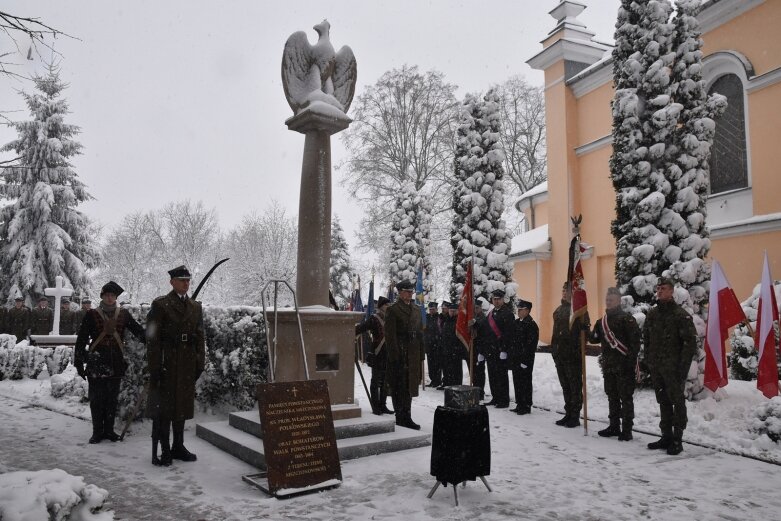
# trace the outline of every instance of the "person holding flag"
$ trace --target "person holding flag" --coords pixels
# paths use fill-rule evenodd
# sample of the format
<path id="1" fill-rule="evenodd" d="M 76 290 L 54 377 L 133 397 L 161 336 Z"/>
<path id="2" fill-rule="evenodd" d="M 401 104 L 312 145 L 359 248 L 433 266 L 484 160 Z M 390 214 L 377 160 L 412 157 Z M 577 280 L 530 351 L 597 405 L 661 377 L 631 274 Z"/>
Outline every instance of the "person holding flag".
<path id="1" fill-rule="evenodd" d="M 763 271 L 760 289 L 760 295 L 755 334 L 755 343 L 758 353 L 758 364 L 757 387 L 767 398 L 771 398 L 779 394 L 779 382 L 777 362 L 775 334 L 773 324 L 779 320 L 779 315 L 772 276 L 771 276 L 767 252 L 765 252 Z"/>
<path id="2" fill-rule="evenodd" d="M 580 413 L 583 405 L 582 382 L 583 375 L 581 358 L 580 333 L 583 329 L 588 328 L 589 321 L 588 313 L 578 316 L 571 322 L 572 309 L 570 283 L 566 281 L 562 288 L 561 305 L 553 312 L 553 330 L 550 344 L 552 355 L 563 394 L 565 415 L 560 419 L 556 421 L 556 425 L 572 428 L 580 426 Z"/>
<path id="3" fill-rule="evenodd" d="M 661 277 L 656 288 L 657 305 L 649 310 L 643 328 L 643 341 L 645 357 L 660 410 L 660 428 L 662 435 L 660 439 L 647 445 L 650 450 L 663 449 L 670 455 L 678 455 L 682 450 L 682 436 L 687 424 L 687 415 L 684 391 L 685 384 L 692 362 L 697 350 L 696 332 L 691 315 L 674 301 L 674 281 L 666 277 Z"/>

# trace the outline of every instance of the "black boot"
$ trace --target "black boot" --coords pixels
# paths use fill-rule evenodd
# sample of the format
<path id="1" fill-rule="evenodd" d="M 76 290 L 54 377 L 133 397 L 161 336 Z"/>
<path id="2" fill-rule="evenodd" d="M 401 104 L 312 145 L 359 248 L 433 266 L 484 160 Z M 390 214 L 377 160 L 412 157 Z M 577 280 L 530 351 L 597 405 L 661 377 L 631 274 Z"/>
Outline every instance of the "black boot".
<path id="1" fill-rule="evenodd" d="M 92 437 L 88 440 L 90 444 L 98 444 L 102 439 L 103 431 L 104 415 L 101 400 L 100 402 L 100 397 L 96 392 L 90 394 L 90 407 L 93 429 Z M 97 388 L 97 383 L 92 384 Z"/>
<path id="2" fill-rule="evenodd" d="M 621 432 L 619 425 L 612 422 L 608 427 L 602 430 L 598 431 L 598 435 L 602 437 L 607 437 L 620 436 Z"/>
<path id="3" fill-rule="evenodd" d="M 669 433 L 663 433 L 662 437 L 658 441 L 647 444 L 647 448 L 653 450 L 660 450 L 658 449 L 664 450 L 668 449 L 672 443 L 672 435 Z"/>
<path id="4" fill-rule="evenodd" d="M 89 440 L 90 445 L 91 444 L 95 444 L 100 443 L 103 437 L 101 432 L 97 431 L 93 428 L 93 433 Z"/>
<path id="5" fill-rule="evenodd" d="M 370 397 L 372 413 L 376 415 L 382 415 L 384 411 L 380 408 L 379 397 L 376 387 L 371 387 L 370 392 Z"/>
<path id="6" fill-rule="evenodd" d="M 675 455 L 679 454 L 683 451 L 682 440 L 682 429 L 675 428 L 674 431 L 673 439 L 668 448 L 667 449 L 667 455 Z"/>
<path id="7" fill-rule="evenodd" d="M 577 427 L 581 425 L 579 418 L 579 417 L 575 416 L 568 419 L 564 426 L 568 428 L 573 428 Z"/>
<path id="8" fill-rule="evenodd" d="M 156 420 L 158 423 L 158 434 L 161 450 L 160 465 L 165 466 L 170 466 L 172 463 L 172 457 L 170 443 L 170 422 L 160 420 Z"/>
<path id="9" fill-rule="evenodd" d="M 564 426 L 569 420 L 569 415 L 567 414 L 565 414 L 565 416 L 555 422 L 556 425 L 560 426 Z"/>
<path id="10" fill-rule="evenodd" d="M 632 428 L 632 424 L 625 421 L 622 427 L 621 433 L 618 437 L 618 441 L 630 441 L 633 439 Z"/>
<path id="11" fill-rule="evenodd" d="M 113 428 L 115 421 L 115 415 L 113 412 L 105 413 L 103 425 L 103 439 L 106 439 L 110 441 L 115 442 L 119 440 L 119 435 L 114 432 Z"/>
<path id="12" fill-rule="evenodd" d="M 183 444 L 183 421 L 182 424 L 174 426 L 174 442 L 171 451 L 171 458 L 187 462 L 193 462 L 197 460 L 197 456 L 186 449 Z"/>
<path id="13" fill-rule="evenodd" d="M 152 464 L 156 466 L 160 466 L 163 464 L 158 456 L 158 449 L 159 441 L 155 435 L 152 436 L 153 443 L 152 460 Z"/>
<path id="14" fill-rule="evenodd" d="M 387 400 L 387 393 L 383 386 L 379 392 L 379 406 L 382 412 L 386 414 L 394 414 L 394 411 L 389 409 L 386 404 Z"/>

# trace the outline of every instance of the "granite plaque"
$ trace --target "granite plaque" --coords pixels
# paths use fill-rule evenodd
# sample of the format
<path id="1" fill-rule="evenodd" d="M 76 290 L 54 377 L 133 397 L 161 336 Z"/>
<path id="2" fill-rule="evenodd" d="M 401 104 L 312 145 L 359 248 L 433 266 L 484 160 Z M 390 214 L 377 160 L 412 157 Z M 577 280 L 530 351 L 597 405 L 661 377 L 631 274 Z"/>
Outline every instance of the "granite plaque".
<path id="1" fill-rule="evenodd" d="M 340 485 L 342 479 L 327 383 L 324 379 L 305 381 L 285 382 L 257 385 L 257 393 L 263 442 L 267 469 L 268 491 L 278 497 L 288 496 Z"/>

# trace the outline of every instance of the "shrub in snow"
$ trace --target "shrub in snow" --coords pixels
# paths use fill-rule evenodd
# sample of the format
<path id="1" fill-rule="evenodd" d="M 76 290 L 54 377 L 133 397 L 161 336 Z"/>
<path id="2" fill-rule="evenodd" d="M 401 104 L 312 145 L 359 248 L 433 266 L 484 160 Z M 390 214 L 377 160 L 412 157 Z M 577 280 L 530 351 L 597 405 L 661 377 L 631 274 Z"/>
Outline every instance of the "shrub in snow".
<path id="1" fill-rule="evenodd" d="M 761 435 L 765 434 L 773 441 L 777 443 L 781 442 L 781 397 L 776 396 L 755 408 L 751 422 L 750 429 L 754 432 Z"/>
<path id="2" fill-rule="evenodd" d="M 46 360 L 52 358 L 55 350 L 51 348 L 43 348 L 36 346 L 31 346 L 24 342 L 10 348 L 0 348 L 0 380 L 6 379 L 17 380 L 27 378 L 34 379 L 38 377 L 44 369 L 48 369 L 49 365 Z M 54 366 L 53 361 L 50 365 Z"/>
<path id="3" fill-rule="evenodd" d="M 69 365 L 62 373 L 52 375 L 50 379 L 51 395 L 56 398 L 69 397 L 73 397 L 79 400 L 87 398 L 88 392 L 88 386 L 87 381 L 79 376 L 74 365 Z"/>
<path id="4" fill-rule="evenodd" d="M 16 338 L 14 335 L 4 334 L 0 334 L 0 350 L 5 349 L 9 349 L 16 346 Z"/>
<path id="5" fill-rule="evenodd" d="M 4 521 L 37 521 L 41 520 L 62 521 L 109 521 L 115 519 L 111 511 L 101 512 L 108 495 L 107 491 L 91 484 L 85 484 L 83 477 L 73 476 L 59 469 L 35 471 L 22 471 L 0 474 L 0 519 Z"/>
<path id="6" fill-rule="evenodd" d="M 727 354 L 730 367 L 730 375 L 733 379 L 749 381 L 757 379 L 758 353 L 755 348 L 754 339 L 745 324 L 739 324 L 732 332 L 729 339 L 731 351 Z M 744 312 L 751 326 L 755 332 L 759 301 L 760 286 L 758 283 L 754 288 L 750 297 L 741 303 Z M 775 281 L 774 285 L 777 301 L 781 298 L 781 281 Z M 775 321 L 774 328 L 777 345 L 779 340 L 779 324 Z M 781 355 L 778 360 L 781 369 Z"/>

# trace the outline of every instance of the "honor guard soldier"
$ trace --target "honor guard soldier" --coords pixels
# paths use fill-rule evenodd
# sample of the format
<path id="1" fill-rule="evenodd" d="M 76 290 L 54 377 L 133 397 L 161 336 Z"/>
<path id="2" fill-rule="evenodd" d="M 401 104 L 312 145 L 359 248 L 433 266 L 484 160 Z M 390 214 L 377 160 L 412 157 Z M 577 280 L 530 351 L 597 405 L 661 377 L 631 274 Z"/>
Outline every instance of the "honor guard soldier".
<path id="1" fill-rule="evenodd" d="M 59 325 L 59 333 L 62 335 L 72 335 L 77 334 L 77 327 L 81 325 L 76 323 L 76 314 L 70 308 L 70 300 L 64 297 L 61 302 L 61 307 Z"/>
<path id="2" fill-rule="evenodd" d="M 463 381 L 463 362 L 467 357 L 467 351 L 463 344 L 456 334 L 456 327 L 458 315 L 459 304 L 458 300 L 448 304 L 448 313 L 443 322 L 442 329 L 443 379 L 443 387 L 458 385 L 462 385 Z"/>
<path id="3" fill-rule="evenodd" d="M 385 321 L 385 334 L 388 357 L 387 382 L 391 392 L 396 418 L 396 424 L 403 427 L 419 430 L 420 426 L 411 419 L 411 407 L 412 397 L 418 396 L 418 385 L 421 380 L 422 363 L 424 359 L 424 352 L 421 310 L 412 300 L 414 289 L 412 282 L 405 280 L 396 285 L 399 297 L 394 304 L 389 307 Z"/>
<path id="4" fill-rule="evenodd" d="M 517 307 L 517 319 L 514 323 L 514 327 L 510 357 L 510 365 L 513 375 L 513 379 L 516 407 L 513 411 L 520 415 L 531 413 L 533 388 L 532 377 L 534 363 L 539 337 L 539 329 L 536 323 L 530 315 L 533 303 L 519 299 Z"/>
<path id="5" fill-rule="evenodd" d="M 31 320 L 30 327 L 32 335 L 49 335 L 52 331 L 54 314 L 53 310 L 49 308 L 48 304 L 49 304 L 47 297 L 41 295 L 38 300 L 38 305 L 31 313 Z"/>
<path id="6" fill-rule="evenodd" d="M 484 400 L 485 394 L 486 370 L 486 361 L 487 343 L 492 334 L 488 331 L 489 326 L 481 302 L 477 299 L 475 300 L 474 317 L 471 326 L 471 330 L 473 342 L 473 350 L 475 354 L 473 373 L 473 385 L 479 388 L 480 400 Z M 496 403 L 487 402 L 491 405 Z"/>
<path id="7" fill-rule="evenodd" d="M 424 333 L 425 347 L 429 378 L 430 378 L 429 386 L 437 388 L 443 388 L 443 380 L 441 344 L 441 324 L 442 320 L 437 311 L 437 302 L 429 302 L 427 308 L 428 313 Z"/>
<path id="8" fill-rule="evenodd" d="M 121 380 L 124 375 L 128 365 L 125 359 L 123 334 L 126 329 L 142 342 L 145 336 L 144 328 L 137 323 L 126 309 L 122 309 L 117 303 L 117 297 L 125 290 L 116 283 L 111 280 L 101 288 L 101 302 L 97 309 L 89 311 L 80 325 L 74 351 L 74 361 L 78 374 L 89 381 L 89 397 L 93 428 L 93 433 L 88 443 L 95 444 L 105 439 L 115 442 L 120 438 L 113 430 Z"/>
<path id="9" fill-rule="evenodd" d="M 509 408 L 509 401 L 508 354 L 511 348 L 511 340 L 514 318 L 509 306 L 504 302 L 505 292 L 499 288 L 491 293 L 493 308 L 488 314 L 487 323 L 489 332 L 486 344 L 486 360 L 489 383 L 492 395 L 491 403 L 498 408 Z"/>
<path id="10" fill-rule="evenodd" d="M 153 418 L 153 464 L 169 466 L 174 458 L 183 461 L 197 461 L 196 455 L 187 450 L 182 442 L 185 420 L 194 418 L 195 384 L 205 367 L 205 338 L 201 302 L 192 301 L 187 295 L 191 277 L 189 270 L 183 265 L 169 271 L 172 292 L 154 299 L 147 320 L 148 339 L 147 344 L 147 358 L 149 381 L 148 415 Z M 161 445 L 161 457 L 157 457 L 157 441 Z M 170 433 L 173 429 L 173 445 L 170 444 Z"/>
<path id="11" fill-rule="evenodd" d="M 17 343 L 28 338 L 30 328 L 31 312 L 24 304 L 24 298 L 20 296 L 15 298 L 14 308 L 11 309 L 8 314 L 8 329 L 11 334 L 15 335 Z"/>
<path id="12" fill-rule="evenodd" d="M 370 396 L 372 411 L 374 415 L 390 414 L 394 413 L 386 407 L 387 393 L 385 384 L 387 367 L 387 350 L 385 344 L 385 314 L 390 305 L 390 301 L 382 295 L 377 301 L 375 313 L 368 319 L 355 326 L 356 336 L 369 331 L 371 335 L 371 350 L 366 356 L 367 364 L 373 369 L 370 384 Z"/>
<path id="13" fill-rule="evenodd" d="M 563 394 L 565 405 L 565 416 L 554 423 L 558 425 L 573 428 L 580 425 L 580 413 L 582 406 L 582 369 L 580 339 L 580 331 L 586 328 L 589 323 L 588 312 L 583 317 L 578 317 L 570 328 L 571 302 L 571 294 L 569 288 L 569 283 L 565 283 L 562 289 L 561 305 L 553 312 L 553 329 L 551 343 L 551 350 Z"/>

